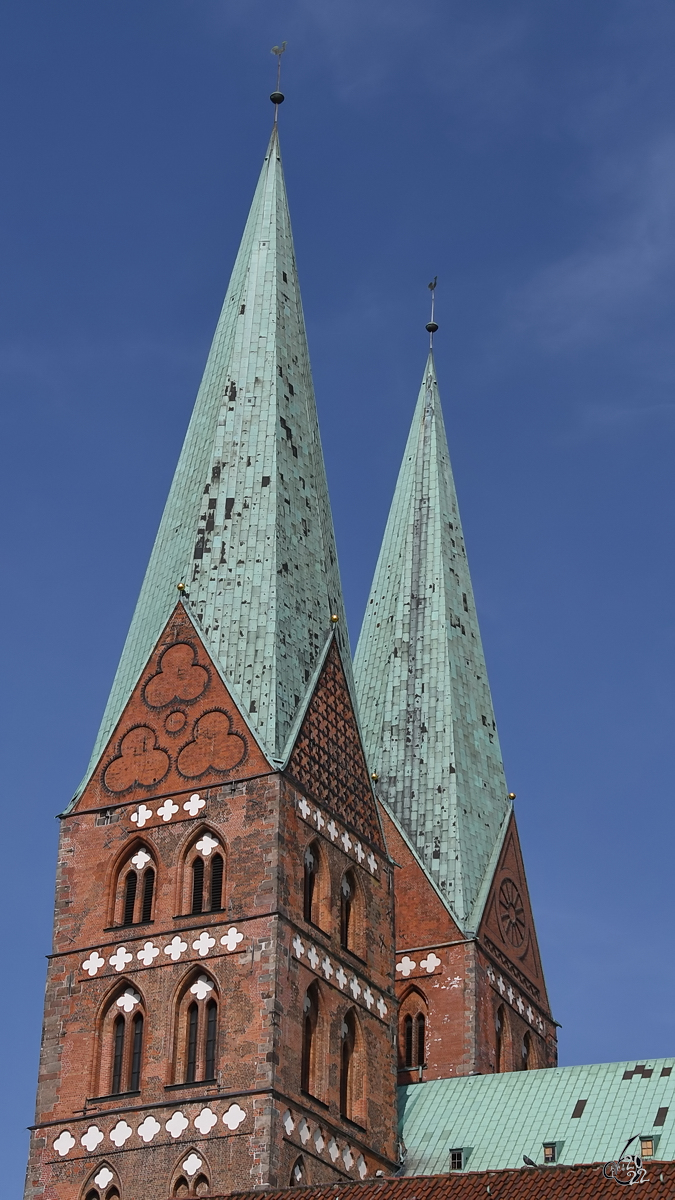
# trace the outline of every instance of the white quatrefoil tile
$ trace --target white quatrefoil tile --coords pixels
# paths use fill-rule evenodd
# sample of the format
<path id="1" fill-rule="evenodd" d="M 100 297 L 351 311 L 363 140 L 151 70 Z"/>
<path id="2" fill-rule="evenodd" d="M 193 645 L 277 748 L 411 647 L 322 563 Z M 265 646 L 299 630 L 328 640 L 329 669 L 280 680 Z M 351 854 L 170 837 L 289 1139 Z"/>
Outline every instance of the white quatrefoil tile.
<path id="1" fill-rule="evenodd" d="M 137 958 L 147 967 L 152 965 L 153 961 L 160 953 L 160 949 L 154 945 L 152 941 L 146 941 L 142 949 L 137 954 Z"/>
<path id="2" fill-rule="evenodd" d="M 150 1142 L 160 1130 L 161 1126 L 154 1116 L 148 1115 L 140 1125 L 137 1130 L 138 1135 L 146 1144 Z"/>
<path id="3" fill-rule="evenodd" d="M 289 1109 L 286 1109 L 282 1117 L 282 1123 L 287 1134 L 289 1137 L 295 1127 L 295 1123 L 292 1115 Z"/>
<path id="4" fill-rule="evenodd" d="M 130 1013 L 136 1005 L 140 1002 L 141 998 L 139 994 L 134 991 L 133 988 L 127 988 L 123 994 L 116 1000 L 116 1005 L 124 1010 L 125 1013 Z"/>
<path id="5" fill-rule="evenodd" d="M 145 823 L 153 816 L 153 812 L 145 804 L 141 803 L 138 808 L 131 815 L 131 821 L 136 824 L 139 829 L 144 827 Z"/>
<path id="6" fill-rule="evenodd" d="M 174 1139 L 180 1137 L 183 1132 L 188 1126 L 189 1122 L 182 1112 L 176 1111 L 166 1123 L 165 1126 L 166 1129 Z"/>
<path id="7" fill-rule="evenodd" d="M 104 1137 L 104 1133 L 95 1125 L 90 1125 L 85 1133 L 80 1140 L 82 1145 L 92 1154 Z"/>
<path id="8" fill-rule="evenodd" d="M 215 944 L 215 938 L 211 937 L 207 931 L 202 931 L 197 939 L 192 944 L 192 948 L 197 951 L 200 957 L 204 957 L 208 955 L 209 951 Z"/>
<path id="9" fill-rule="evenodd" d="M 141 871 L 147 863 L 151 861 L 151 857 L 145 850 L 140 850 L 132 857 L 131 862 L 138 871 Z"/>
<path id="10" fill-rule="evenodd" d="M 213 990 L 213 983 L 208 979 L 206 975 L 200 975 L 196 982 L 191 986 L 190 991 L 199 1000 L 205 999 L 209 992 Z"/>
<path id="11" fill-rule="evenodd" d="M 186 942 L 182 940 L 179 935 L 174 935 L 170 943 L 164 947 L 164 954 L 170 957 L 175 962 L 179 960 L 182 953 L 188 948 Z"/>
<path id="12" fill-rule="evenodd" d="M 206 801 L 197 794 L 193 794 L 183 805 L 183 809 L 192 817 L 196 816 L 205 805 Z"/>
<path id="13" fill-rule="evenodd" d="M 357 1170 L 359 1175 L 361 1179 L 364 1179 L 367 1173 L 367 1166 L 364 1157 L 361 1155 L 359 1155 L 356 1161 Z"/>
<path id="14" fill-rule="evenodd" d="M 126 964 L 131 962 L 133 957 L 131 953 L 128 952 L 125 946 L 120 946 L 112 956 L 110 957 L 109 962 L 118 973 L 125 969 Z"/>
<path id="15" fill-rule="evenodd" d="M 132 1134 L 132 1130 L 128 1123 L 122 1118 L 110 1132 L 109 1136 L 111 1141 L 116 1145 L 118 1149 L 121 1148 Z"/>
<path id="16" fill-rule="evenodd" d="M 427 955 L 427 957 L 420 962 L 420 967 L 429 974 L 433 973 L 436 968 L 441 965 L 441 959 L 437 957 L 433 951 Z"/>
<path id="17" fill-rule="evenodd" d="M 196 1154 L 193 1151 L 182 1163 L 183 1168 L 188 1176 L 191 1178 L 202 1165 L 202 1159 Z"/>
<path id="18" fill-rule="evenodd" d="M 194 1119 L 194 1125 L 202 1135 L 207 1136 L 218 1120 L 217 1116 L 210 1107 L 204 1107 Z"/>
<path id="19" fill-rule="evenodd" d="M 201 853 L 203 857 L 209 857 L 213 850 L 219 846 L 219 842 L 207 834 L 205 834 L 196 844 L 196 849 Z"/>
<path id="20" fill-rule="evenodd" d="M 179 806 L 173 802 L 170 798 L 167 798 L 161 807 L 157 811 L 158 816 L 160 816 L 164 822 L 170 821 L 175 813 L 179 811 Z"/>
<path id="21" fill-rule="evenodd" d="M 229 928 L 225 936 L 223 936 L 220 940 L 221 945 L 225 946 L 228 952 L 233 952 L 237 946 L 243 939 L 244 935 L 233 926 Z"/>
<path id="22" fill-rule="evenodd" d="M 416 962 L 409 958 L 406 954 L 396 967 L 396 971 L 401 973 L 406 978 L 416 967 Z"/>
<path id="23" fill-rule="evenodd" d="M 236 1102 L 226 1111 L 222 1118 L 224 1124 L 232 1131 L 236 1130 L 241 1123 L 246 1119 L 246 1113 Z"/>
<path id="24" fill-rule="evenodd" d="M 99 1188 L 106 1188 L 109 1183 L 111 1182 L 114 1177 L 113 1173 L 107 1166 L 103 1166 L 100 1170 L 94 1177 L 94 1181 Z"/>
<path id="25" fill-rule="evenodd" d="M 105 960 L 96 949 L 90 955 L 82 964 L 82 969 L 92 977 L 96 975 L 98 970 L 105 965 Z"/>

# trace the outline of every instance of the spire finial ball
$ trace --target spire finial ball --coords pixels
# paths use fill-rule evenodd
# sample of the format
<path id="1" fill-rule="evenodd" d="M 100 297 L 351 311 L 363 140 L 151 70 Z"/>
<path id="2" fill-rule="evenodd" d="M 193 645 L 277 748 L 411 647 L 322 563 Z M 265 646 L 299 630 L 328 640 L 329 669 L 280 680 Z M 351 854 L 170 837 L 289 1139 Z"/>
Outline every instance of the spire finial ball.
<path id="1" fill-rule="evenodd" d="M 508 794 L 508 799 L 511 800 L 515 800 L 516 796 L 516 793 L 511 792 L 509 793 Z"/>
<path id="2" fill-rule="evenodd" d="M 283 103 L 285 98 L 284 94 L 279 91 L 275 91 L 270 94 L 270 100 L 276 105 Z"/>
<path id="3" fill-rule="evenodd" d="M 371 779 L 375 782 L 377 782 L 379 778 L 379 774 L 376 772 L 372 772 L 371 775 Z"/>
<path id="4" fill-rule="evenodd" d="M 186 589 L 186 587 L 185 583 L 181 582 L 176 585 L 179 592 L 184 593 Z"/>
<path id="5" fill-rule="evenodd" d="M 435 321 L 430 321 L 425 327 L 428 332 L 433 334 L 438 330 L 439 326 Z"/>
<path id="6" fill-rule="evenodd" d="M 336 614 L 332 614 L 330 618 L 331 623 L 336 624 L 339 620 L 339 616 Z"/>

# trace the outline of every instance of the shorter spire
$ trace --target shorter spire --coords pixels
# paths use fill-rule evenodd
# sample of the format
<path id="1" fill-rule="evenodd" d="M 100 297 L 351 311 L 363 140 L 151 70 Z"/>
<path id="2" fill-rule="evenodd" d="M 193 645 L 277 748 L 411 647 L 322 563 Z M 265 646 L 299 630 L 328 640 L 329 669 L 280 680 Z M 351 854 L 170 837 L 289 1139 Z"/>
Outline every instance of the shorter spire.
<path id="1" fill-rule="evenodd" d="M 426 325 L 426 329 L 430 335 L 430 352 L 433 351 L 433 335 L 439 328 L 434 318 L 435 300 L 435 291 L 437 284 L 437 276 L 435 276 L 433 281 L 428 284 L 428 287 L 431 292 L 431 313 L 430 320 Z"/>
<path id="2" fill-rule="evenodd" d="M 272 47 L 271 53 L 277 56 L 277 76 L 276 89 L 270 96 L 270 100 L 274 103 L 275 107 L 274 124 L 276 125 L 278 121 L 278 109 L 280 104 L 284 102 L 285 96 L 280 90 L 281 57 L 285 51 L 288 43 L 284 40 L 281 45 Z"/>

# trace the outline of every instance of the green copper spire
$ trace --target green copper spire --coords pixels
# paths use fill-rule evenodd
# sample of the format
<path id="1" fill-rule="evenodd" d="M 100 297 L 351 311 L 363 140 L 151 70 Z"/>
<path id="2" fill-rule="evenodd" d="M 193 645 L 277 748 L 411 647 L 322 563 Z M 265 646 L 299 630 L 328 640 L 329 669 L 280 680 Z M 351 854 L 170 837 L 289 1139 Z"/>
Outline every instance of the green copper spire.
<path id="1" fill-rule="evenodd" d="M 397 817 L 418 856 L 459 921 L 466 929 L 510 808 L 461 527 L 433 359 L 430 351 L 381 549 L 354 662 L 355 679 L 361 724 L 370 768 L 379 774 L 378 792 Z"/>
<path id="2" fill-rule="evenodd" d="M 335 614 L 344 662 L 349 663 L 346 626 L 284 179 L 275 124 L 188 429 L 93 755 L 96 762 L 180 594 L 176 585 L 185 584 L 184 601 L 212 657 L 268 756 L 280 760 L 294 718 L 331 630 L 331 616 Z"/>

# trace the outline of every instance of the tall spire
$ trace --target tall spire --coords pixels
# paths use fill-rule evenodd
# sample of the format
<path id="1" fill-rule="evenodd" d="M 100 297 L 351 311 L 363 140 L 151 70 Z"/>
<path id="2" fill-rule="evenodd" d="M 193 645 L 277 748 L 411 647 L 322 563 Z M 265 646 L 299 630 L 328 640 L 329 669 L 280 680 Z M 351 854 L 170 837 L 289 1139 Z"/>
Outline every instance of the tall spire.
<path id="1" fill-rule="evenodd" d="M 452 474 L 433 357 L 430 349 L 358 644 L 354 664 L 357 700 L 370 769 L 379 775 L 378 791 L 404 828 L 415 851 L 463 927 L 467 927 L 510 808 Z M 437 328 L 432 313 L 430 335 Z"/>
<path id="2" fill-rule="evenodd" d="M 180 594 L 209 652 L 269 758 L 280 760 L 295 716 L 337 616 L 337 637 L 349 672 L 347 633 L 288 209 L 276 120 L 161 523 L 93 754 L 93 768 Z"/>

